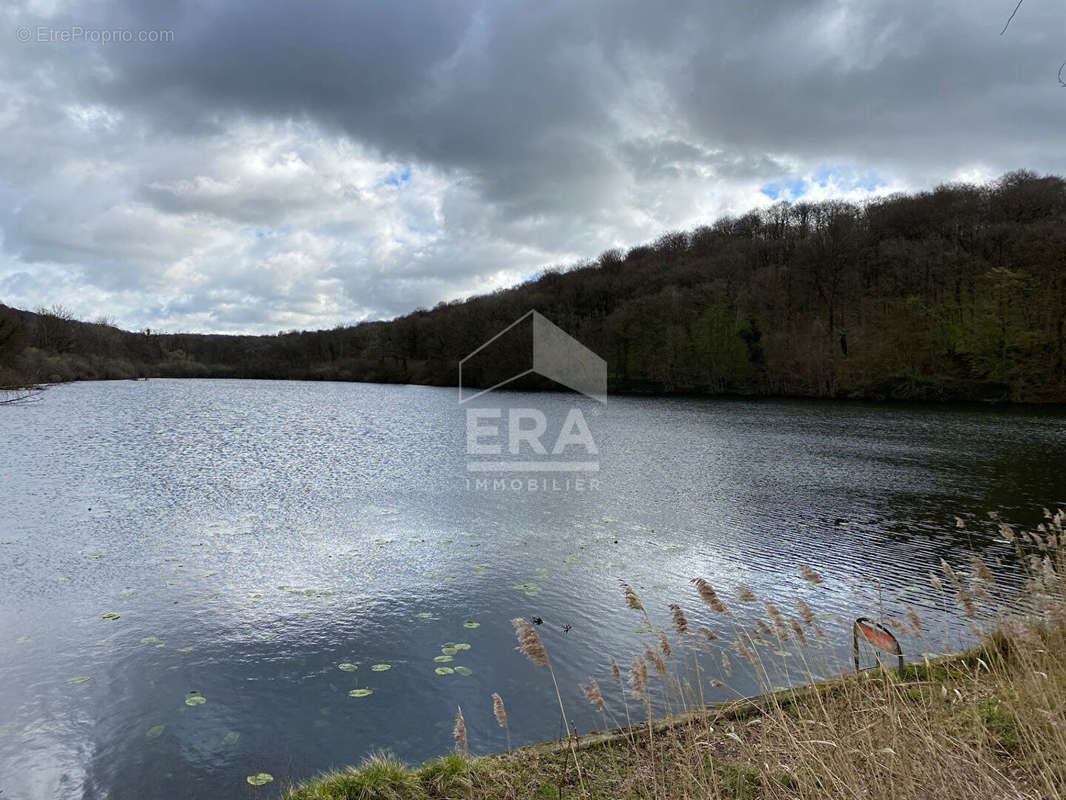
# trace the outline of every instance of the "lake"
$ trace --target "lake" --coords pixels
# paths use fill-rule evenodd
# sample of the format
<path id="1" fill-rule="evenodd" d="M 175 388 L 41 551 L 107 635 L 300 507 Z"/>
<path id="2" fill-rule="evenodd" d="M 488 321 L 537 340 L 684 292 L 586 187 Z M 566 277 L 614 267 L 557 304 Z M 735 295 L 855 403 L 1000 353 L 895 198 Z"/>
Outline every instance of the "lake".
<path id="1" fill-rule="evenodd" d="M 625 666 L 648 638 L 641 614 L 626 608 L 618 580 L 626 579 L 641 596 L 654 624 L 669 629 L 668 603 L 681 603 L 694 626 L 707 624 L 723 638 L 708 645 L 708 681 L 732 627 L 702 605 L 688 580 L 701 575 L 716 588 L 740 623 L 764 612 L 758 603 L 738 603 L 732 590 L 739 582 L 792 615 L 797 597 L 813 606 L 834 646 L 846 649 L 855 616 L 902 616 L 907 601 L 919 610 L 929 634 L 924 642 L 900 637 L 910 656 L 968 642 L 967 623 L 933 593 L 927 574 L 944 558 L 963 569 L 971 546 L 997 567 L 1005 587 L 1018 579 L 1006 546 L 986 512 L 1020 523 L 1035 524 L 1042 506 L 1066 503 L 1063 411 L 693 399 L 609 398 L 605 406 L 561 394 L 494 393 L 494 403 L 543 407 L 551 417 L 576 404 L 583 409 L 599 448 L 597 489 L 479 490 L 468 483 L 466 417 L 453 389 L 344 383 L 156 380 L 53 386 L 36 402 L 0 411 L 0 798 L 46 798 L 275 796 L 288 784 L 385 748 L 413 763 L 449 751 L 456 706 L 462 705 L 473 753 L 502 750 L 507 739 L 493 719 L 491 693 L 499 691 L 508 707 L 513 745 L 557 737 L 562 728 L 549 675 L 517 654 L 510 618 L 537 616 L 574 726 L 583 732 L 603 725 L 577 686 L 594 675 L 618 714 L 617 690 L 610 690 L 609 655 Z M 756 690 L 740 673 L 724 687 L 703 686 L 708 702 Z M 255 790 L 244 777 L 269 771 L 276 781 Z M 799 577 L 802 564 L 826 579 L 816 586 Z"/>

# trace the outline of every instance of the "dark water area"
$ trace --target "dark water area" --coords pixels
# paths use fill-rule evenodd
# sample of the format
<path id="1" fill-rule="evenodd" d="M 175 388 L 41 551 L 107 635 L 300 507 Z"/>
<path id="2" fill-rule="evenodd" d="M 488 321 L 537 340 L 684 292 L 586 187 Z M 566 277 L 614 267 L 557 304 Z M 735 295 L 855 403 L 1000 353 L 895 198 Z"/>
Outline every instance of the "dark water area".
<path id="1" fill-rule="evenodd" d="M 721 648 L 730 648 L 732 626 L 702 606 L 689 580 L 701 575 L 719 590 L 738 626 L 765 612 L 760 604 L 737 602 L 732 588 L 741 583 L 793 615 L 798 597 L 811 604 L 835 647 L 846 648 L 850 635 L 840 621 L 918 609 L 929 635 L 923 643 L 902 637 L 909 656 L 968 641 L 966 622 L 931 589 L 927 574 L 945 558 L 964 572 L 971 548 L 996 567 L 1004 588 L 1017 582 L 1016 568 L 987 511 L 1019 524 L 1036 524 L 1042 506 L 1066 505 L 1066 413 L 1061 409 L 990 409 L 776 401 L 610 398 L 604 407 L 582 400 L 599 449 L 598 489 L 478 491 L 468 485 L 465 412 L 451 389 L 340 383 L 156 380 L 53 386 L 37 402 L 0 410 L 0 798 L 274 797 L 288 784 L 385 748 L 413 763 L 449 751 L 456 705 L 462 705 L 473 753 L 501 750 L 507 740 L 492 718 L 491 692 L 504 696 L 514 745 L 557 737 L 561 725 L 549 676 L 516 653 L 510 618 L 537 616 L 573 722 L 581 732 L 603 725 L 581 696 L 577 683 L 596 676 L 612 703 L 608 657 L 626 665 L 649 637 L 640 614 L 626 608 L 618 584 L 623 578 L 640 593 L 654 624 L 669 630 L 668 602 L 683 605 L 693 626 L 708 625 L 722 637 L 708 645 L 703 691 L 708 703 L 758 689 L 739 669 L 726 688 L 710 686 Z M 494 393 L 501 403 L 531 403 L 557 413 L 577 402 L 570 395 Z M 801 654 L 774 643 L 783 682 Z M 256 790 L 244 777 L 269 771 L 276 781 Z M 826 582 L 815 586 L 799 577 L 800 564 L 819 572 Z"/>

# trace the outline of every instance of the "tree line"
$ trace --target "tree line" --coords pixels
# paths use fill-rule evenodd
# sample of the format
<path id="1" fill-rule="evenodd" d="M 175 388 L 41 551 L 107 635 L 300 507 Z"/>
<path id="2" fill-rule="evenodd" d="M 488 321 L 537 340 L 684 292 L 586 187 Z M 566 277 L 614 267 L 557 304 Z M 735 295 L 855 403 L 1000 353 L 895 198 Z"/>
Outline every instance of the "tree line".
<path id="1" fill-rule="evenodd" d="M 782 203 L 686 231 L 667 232 L 651 244 L 602 253 L 595 261 L 546 269 L 530 282 L 482 296 L 448 302 L 394 319 L 323 330 L 247 336 L 122 331 L 107 321 L 79 322 L 62 308 L 23 311 L 0 306 L 0 387 L 71 380 L 152 377 L 271 378 L 455 385 L 459 360 L 529 310 L 536 309 L 608 361 L 609 392 L 725 394 L 939 400 L 1066 401 L 1066 180 L 1019 170 L 986 185 L 953 184 L 912 195 L 892 195 L 860 205 L 841 201 Z"/>

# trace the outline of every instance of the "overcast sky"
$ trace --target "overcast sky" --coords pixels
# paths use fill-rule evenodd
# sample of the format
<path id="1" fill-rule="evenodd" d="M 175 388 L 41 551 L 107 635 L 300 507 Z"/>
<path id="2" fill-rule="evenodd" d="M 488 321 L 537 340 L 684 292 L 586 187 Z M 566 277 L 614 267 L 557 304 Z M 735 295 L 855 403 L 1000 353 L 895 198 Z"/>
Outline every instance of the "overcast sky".
<path id="1" fill-rule="evenodd" d="M 1005 36 L 999 35 L 1015 0 L 692 0 L 604 2 L 597 0 L 80 0 L 5 0 L 0 12 L 0 302 L 25 308 L 62 303 L 84 319 L 108 315 L 125 328 L 264 333 L 389 317 L 518 282 L 548 265 L 570 263 L 782 199 L 863 198 L 879 193 L 927 188 L 949 180 L 986 180 L 1016 167 L 1066 174 L 1066 92 L 1054 77 L 1066 54 L 1066 6 L 1050 0 L 1027 0 Z"/>

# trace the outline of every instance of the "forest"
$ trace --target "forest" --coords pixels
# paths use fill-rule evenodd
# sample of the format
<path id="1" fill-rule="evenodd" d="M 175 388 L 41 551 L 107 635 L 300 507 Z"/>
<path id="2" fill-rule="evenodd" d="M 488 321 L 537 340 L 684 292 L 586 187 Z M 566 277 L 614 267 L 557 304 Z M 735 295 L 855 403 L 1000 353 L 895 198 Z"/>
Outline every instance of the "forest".
<path id="1" fill-rule="evenodd" d="M 106 322 L 79 322 L 62 307 L 24 311 L 0 305 L 0 386 L 9 388 L 84 379 L 179 378 L 263 378 L 455 385 L 459 360 L 529 310 L 536 309 L 607 360 L 610 393 L 717 394 L 950 401 L 1066 402 L 1066 180 L 1019 170 L 986 185 L 951 184 L 916 194 L 888 196 L 860 205 L 837 201 L 775 205 L 690 230 L 665 233 L 654 242 L 563 268 L 548 268 L 529 282 L 490 294 L 444 303 L 394 319 L 331 329 L 252 336 L 121 330 Z"/>

